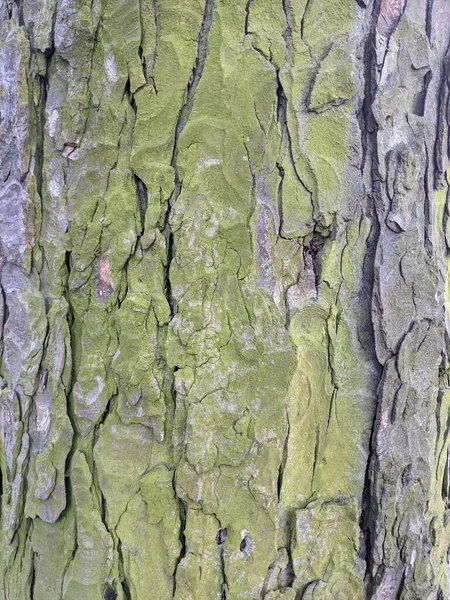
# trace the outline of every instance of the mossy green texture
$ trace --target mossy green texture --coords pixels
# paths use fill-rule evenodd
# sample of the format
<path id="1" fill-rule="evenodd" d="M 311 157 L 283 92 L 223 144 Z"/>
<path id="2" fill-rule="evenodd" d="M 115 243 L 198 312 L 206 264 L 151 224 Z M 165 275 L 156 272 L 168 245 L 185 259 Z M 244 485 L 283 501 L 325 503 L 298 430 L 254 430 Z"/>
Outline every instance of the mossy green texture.
<path id="1" fill-rule="evenodd" d="M 102 521 L 99 504 L 96 497 L 92 491 L 92 475 L 85 456 L 80 452 L 76 452 L 72 458 L 71 471 L 72 491 L 74 498 L 76 517 L 76 536 L 77 543 L 76 550 L 65 574 L 61 592 L 63 597 L 72 600 L 82 597 L 92 600 L 102 595 L 103 589 L 112 569 L 113 563 L 113 542 L 111 536 Z"/>
<path id="2" fill-rule="evenodd" d="M 116 529 L 117 535 L 121 541 L 124 575 L 129 583 L 130 594 L 138 598 L 152 596 L 160 598 L 171 598 L 173 591 L 173 576 L 181 550 L 179 535 L 180 526 L 178 504 L 172 485 L 173 475 L 164 464 L 141 476 L 139 481 L 140 489 L 131 499 Z M 142 569 L 142 565 L 152 565 L 147 569 Z"/>
<path id="3" fill-rule="evenodd" d="M 73 557 L 76 546 L 76 533 L 77 533 L 74 507 L 71 507 L 55 524 L 46 523 L 38 518 L 34 519 L 31 540 L 35 552 L 34 559 L 34 570 L 35 576 L 34 593 L 36 600 L 55 600 L 62 597 L 63 585 L 68 566 Z"/>
<path id="4" fill-rule="evenodd" d="M 309 110 L 320 113 L 334 106 L 338 106 L 351 99 L 356 92 L 356 86 L 353 77 L 352 68 L 352 64 L 348 59 L 348 54 L 342 49 L 336 48 L 332 48 L 319 65 L 319 69 L 314 81 L 308 105 Z"/>
<path id="5" fill-rule="evenodd" d="M 185 533 L 188 543 L 186 556 L 181 561 L 177 570 L 177 585 L 174 596 L 178 600 L 193 600 L 197 598 L 220 597 L 222 590 L 223 580 L 221 572 L 222 551 L 216 539 L 220 524 L 214 514 L 205 514 L 200 510 L 188 510 Z"/>
<path id="6" fill-rule="evenodd" d="M 337 499 L 336 503 L 330 502 L 315 506 L 314 503 L 296 513 L 296 543 L 293 549 L 293 562 L 298 581 L 300 593 L 307 597 L 313 592 L 316 597 L 332 597 L 341 600 L 351 597 L 358 598 L 364 593 L 361 584 L 364 568 L 363 560 L 356 559 L 352 547 L 348 542 L 349 537 L 356 548 L 359 544 L 358 509 L 357 502 L 353 499 L 344 498 Z M 332 596 L 328 590 L 332 589 Z"/>
<path id="7" fill-rule="evenodd" d="M 354 0 L 67 0 L 0 10 L 0 115 L 0 266 L 0 346 L 1 600 L 231 600 L 360 599 L 381 580 L 377 598 L 448 597 L 445 556 L 448 544 L 448 368 L 442 358 L 444 283 L 447 277 L 446 189 L 432 197 L 432 134 L 425 138 L 421 89 L 431 68 L 433 86 L 440 76 L 439 44 L 428 44 L 425 23 L 418 25 L 419 9 L 409 8 L 390 41 L 377 29 L 377 52 L 386 45 L 391 78 L 371 66 L 373 15 Z M 429 581 L 441 587 L 441 596 L 426 595 Z M 393 100 L 401 88 L 402 103 Z"/>

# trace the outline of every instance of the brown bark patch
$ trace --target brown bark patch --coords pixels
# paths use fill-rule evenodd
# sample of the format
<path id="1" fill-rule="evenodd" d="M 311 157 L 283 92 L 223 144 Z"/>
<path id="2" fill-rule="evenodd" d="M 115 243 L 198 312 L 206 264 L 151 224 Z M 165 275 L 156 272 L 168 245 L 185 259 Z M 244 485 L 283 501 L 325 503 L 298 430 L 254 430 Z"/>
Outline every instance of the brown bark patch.
<path id="1" fill-rule="evenodd" d="M 404 11 L 406 3 L 406 0 L 382 0 L 381 5 L 378 23 L 378 32 L 384 35 L 390 35 L 396 27 Z"/>
<path id="2" fill-rule="evenodd" d="M 97 301 L 103 302 L 110 298 L 113 293 L 115 288 L 110 271 L 110 257 L 104 256 L 98 260 L 96 267 L 95 280 L 95 293 Z"/>

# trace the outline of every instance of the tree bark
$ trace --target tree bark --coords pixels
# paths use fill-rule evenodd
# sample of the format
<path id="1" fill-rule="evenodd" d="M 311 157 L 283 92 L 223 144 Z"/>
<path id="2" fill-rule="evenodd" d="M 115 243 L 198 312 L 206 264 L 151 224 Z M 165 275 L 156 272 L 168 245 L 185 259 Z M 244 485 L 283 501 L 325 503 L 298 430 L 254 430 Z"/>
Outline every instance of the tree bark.
<path id="1" fill-rule="evenodd" d="M 448 176 L 450 83 L 450 8 L 447 0 L 16 0 L 0 0 L 0 158 L 1 508 L 0 575 L 2 600 L 236 600 L 241 598 L 275 600 L 443 600 L 449 598 L 449 469 L 450 389 L 447 261 L 450 247 Z"/>

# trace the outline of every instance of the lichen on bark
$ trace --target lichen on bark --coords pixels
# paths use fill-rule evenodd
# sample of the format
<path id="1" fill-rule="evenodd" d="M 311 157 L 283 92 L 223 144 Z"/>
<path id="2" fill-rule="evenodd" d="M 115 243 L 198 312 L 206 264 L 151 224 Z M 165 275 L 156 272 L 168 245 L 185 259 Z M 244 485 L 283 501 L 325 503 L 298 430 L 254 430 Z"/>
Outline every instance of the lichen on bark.
<path id="1" fill-rule="evenodd" d="M 0 473 L 1 477 L 0 598 L 4 600 L 203 600 L 441 599 L 450 597 L 448 578 L 449 518 L 448 214 L 448 131 L 450 20 L 446 0 L 55 0 L 0 0 Z"/>

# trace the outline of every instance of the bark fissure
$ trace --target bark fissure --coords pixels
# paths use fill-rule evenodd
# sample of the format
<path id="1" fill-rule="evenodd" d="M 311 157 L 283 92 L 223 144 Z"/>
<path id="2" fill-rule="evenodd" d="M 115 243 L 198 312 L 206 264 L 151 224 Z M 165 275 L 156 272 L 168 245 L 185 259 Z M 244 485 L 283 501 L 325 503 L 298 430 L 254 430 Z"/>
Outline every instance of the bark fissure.
<path id="1" fill-rule="evenodd" d="M 287 113 L 287 98 L 281 82 L 279 70 L 276 71 L 277 83 L 277 87 L 276 91 L 277 99 L 277 119 L 280 125 L 282 133 L 282 138 L 286 139 L 288 151 L 290 161 L 298 183 L 300 184 L 309 195 L 311 200 L 312 213 L 313 219 L 315 215 L 313 192 L 306 186 L 299 173 L 297 167 L 294 157 L 293 146 L 288 124 Z"/>
<path id="2" fill-rule="evenodd" d="M 187 505 L 185 501 L 177 495 L 176 487 L 175 474 L 172 484 L 178 508 L 178 515 L 180 524 L 179 533 L 179 537 L 180 551 L 175 563 L 175 567 L 173 575 L 173 591 L 172 596 L 175 597 L 177 586 L 177 572 L 181 562 L 186 555 L 187 547 L 185 531 L 186 529 L 187 509 Z"/>
<path id="3" fill-rule="evenodd" d="M 291 428 L 289 419 L 289 415 L 286 413 L 287 430 L 286 435 L 284 440 L 282 458 L 279 468 L 277 482 L 277 494 L 278 502 L 280 502 L 284 476 L 288 455 L 288 446 Z"/>
<path id="4" fill-rule="evenodd" d="M 122 545 L 120 538 L 118 538 L 117 549 L 118 554 L 119 558 L 119 572 L 120 580 L 125 600 L 132 600 L 132 597 L 128 581 L 125 575 L 124 568 L 124 563 Z"/>
<path id="5" fill-rule="evenodd" d="M 360 126 L 361 132 L 362 154 L 361 172 L 364 176 L 367 164 L 372 181 L 372 189 L 367 190 L 369 200 L 368 215 L 371 220 L 371 228 L 366 243 L 367 252 L 364 261 L 363 268 L 366 297 L 372 299 L 367 301 L 366 308 L 369 314 L 373 309 L 373 296 L 375 285 L 375 257 L 380 234 L 380 227 L 377 214 L 377 206 L 380 202 L 381 190 L 381 179 L 378 164 L 377 124 L 372 109 L 377 83 L 376 38 L 377 30 L 377 23 L 381 8 L 381 0 L 374 0 L 372 7 L 372 13 L 370 19 L 370 27 L 364 50 L 364 95 L 361 110 L 361 117 Z M 370 470 L 373 453 L 374 437 L 376 418 L 376 402 L 370 435 L 362 498 L 362 504 L 360 521 L 359 525 L 361 529 L 365 546 L 365 552 L 366 578 L 368 578 L 367 597 L 371 598 L 374 582 L 370 579 L 372 571 L 372 549 L 373 525 L 377 518 L 377 509 L 373 502 L 371 488 L 372 484 Z M 369 319 L 372 340 L 375 341 L 373 321 L 373 317 Z M 382 375 L 382 364 L 378 368 L 380 375 L 380 386 Z M 378 465 L 374 464 L 375 473 Z M 373 351 L 374 358 L 378 362 Z"/>
<path id="6" fill-rule="evenodd" d="M 216 541 L 218 548 L 220 564 L 221 577 L 221 581 L 220 600 L 227 600 L 227 591 L 228 585 L 226 573 L 225 550 L 224 545 L 227 538 L 228 532 L 227 528 L 223 528 L 221 523 L 215 514 L 214 515 L 217 521 L 219 528 L 216 537 Z"/>

